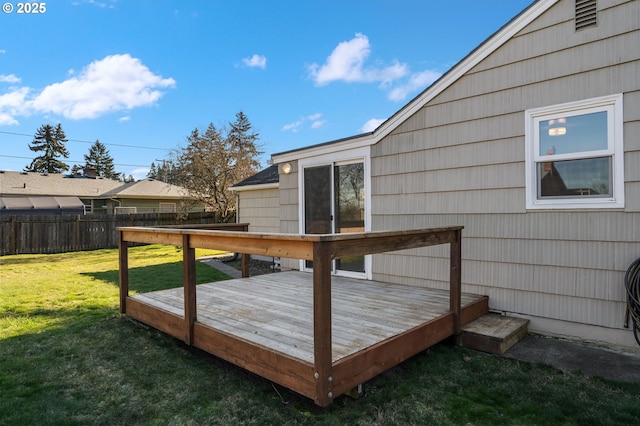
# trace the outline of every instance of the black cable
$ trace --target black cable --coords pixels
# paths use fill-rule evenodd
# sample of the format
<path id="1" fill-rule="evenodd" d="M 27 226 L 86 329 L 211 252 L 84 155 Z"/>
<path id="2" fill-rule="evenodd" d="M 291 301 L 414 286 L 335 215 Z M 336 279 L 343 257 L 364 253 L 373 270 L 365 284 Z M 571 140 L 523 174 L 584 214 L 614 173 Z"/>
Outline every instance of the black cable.
<path id="1" fill-rule="evenodd" d="M 627 308 L 625 318 L 625 328 L 628 328 L 628 323 L 630 317 L 633 324 L 633 331 L 636 342 L 640 345 L 640 339 L 638 333 L 640 329 L 640 258 L 637 258 L 628 268 L 625 275 L 625 286 L 627 293 Z"/>

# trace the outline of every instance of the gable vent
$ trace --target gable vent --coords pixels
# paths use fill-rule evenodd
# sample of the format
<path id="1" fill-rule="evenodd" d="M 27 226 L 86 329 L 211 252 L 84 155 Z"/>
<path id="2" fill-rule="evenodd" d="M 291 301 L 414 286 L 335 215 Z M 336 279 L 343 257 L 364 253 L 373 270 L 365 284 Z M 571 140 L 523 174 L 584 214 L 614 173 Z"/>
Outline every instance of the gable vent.
<path id="1" fill-rule="evenodd" d="M 597 0 L 576 0 L 575 5 L 575 31 L 595 26 L 597 25 Z"/>

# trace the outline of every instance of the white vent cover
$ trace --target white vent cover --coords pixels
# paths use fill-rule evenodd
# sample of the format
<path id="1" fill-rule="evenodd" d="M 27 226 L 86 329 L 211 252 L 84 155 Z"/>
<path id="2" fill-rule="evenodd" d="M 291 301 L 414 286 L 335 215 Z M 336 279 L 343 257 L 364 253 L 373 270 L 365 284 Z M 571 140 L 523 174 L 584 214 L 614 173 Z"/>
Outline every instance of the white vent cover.
<path id="1" fill-rule="evenodd" d="M 595 26 L 597 25 L 597 0 L 576 0 L 575 5 L 575 27 L 576 31 L 579 30 Z"/>

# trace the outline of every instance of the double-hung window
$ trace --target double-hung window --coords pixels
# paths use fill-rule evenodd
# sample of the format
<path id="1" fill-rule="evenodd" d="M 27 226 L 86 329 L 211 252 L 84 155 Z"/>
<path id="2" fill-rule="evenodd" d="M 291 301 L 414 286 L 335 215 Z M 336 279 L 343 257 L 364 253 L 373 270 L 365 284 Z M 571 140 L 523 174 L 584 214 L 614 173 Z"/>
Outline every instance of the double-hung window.
<path id="1" fill-rule="evenodd" d="M 622 94 L 614 95 L 525 111 L 526 177 L 526 208 L 532 209 L 579 208 L 624 208 L 624 180 L 622 114 Z"/>

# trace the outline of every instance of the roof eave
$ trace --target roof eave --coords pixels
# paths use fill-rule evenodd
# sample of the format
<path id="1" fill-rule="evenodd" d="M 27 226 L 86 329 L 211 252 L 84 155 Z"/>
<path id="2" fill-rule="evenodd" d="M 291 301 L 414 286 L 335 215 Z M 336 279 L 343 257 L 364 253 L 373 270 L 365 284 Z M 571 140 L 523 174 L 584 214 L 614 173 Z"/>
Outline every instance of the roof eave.
<path id="1" fill-rule="evenodd" d="M 253 190 L 257 190 L 274 189 L 279 188 L 279 183 L 266 183 L 264 184 L 247 185 L 239 186 L 234 186 L 229 188 L 231 191 L 236 192 L 240 192 Z"/>
<path id="2" fill-rule="evenodd" d="M 279 164 L 325 154 L 372 145 L 375 141 L 373 132 L 362 134 L 351 137 L 323 143 L 272 155 L 272 160 L 274 164 Z"/>

